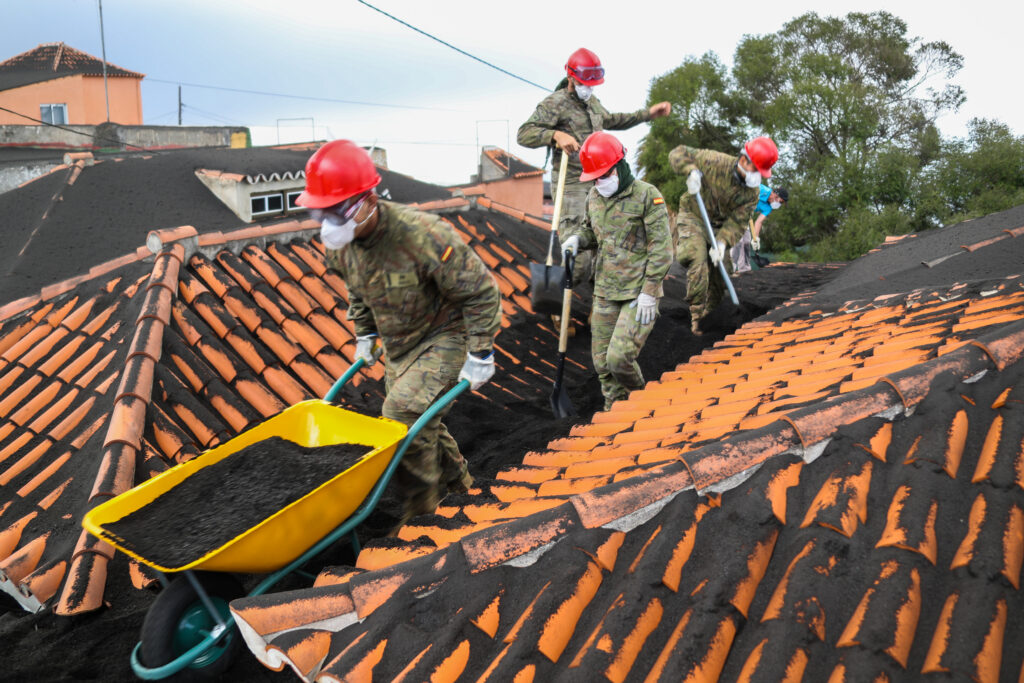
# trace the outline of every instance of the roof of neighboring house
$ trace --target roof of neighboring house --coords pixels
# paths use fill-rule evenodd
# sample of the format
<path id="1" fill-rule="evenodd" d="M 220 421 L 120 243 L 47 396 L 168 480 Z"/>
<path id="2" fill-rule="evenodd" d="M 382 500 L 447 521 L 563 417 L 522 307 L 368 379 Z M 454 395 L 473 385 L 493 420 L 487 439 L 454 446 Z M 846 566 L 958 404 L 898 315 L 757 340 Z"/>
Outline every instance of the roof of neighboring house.
<path id="1" fill-rule="evenodd" d="M 35 83 L 73 75 L 103 76 L 103 60 L 69 46 L 62 42 L 41 44 L 30 50 L 0 62 L 0 91 L 16 88 Z M 144 78 L 144 74 L 128 70 L 106 62 L 106 73 L 107 77 L 127 77 L 140 79 Z"/>
<path id="2" fill-rule="evenodd" d="M 544 173 L 543 169 L 535 167 L 525 162 L 502 149 L 493 147 L 483 149 L 483 155 L 491 161 L 496 166 L 500 169 L 506 171 L 511 177 L 522 177 L 540 175 Z"/>
<path id="3" fill-rule="evenodd" d="M 199 168 L 239 176 L 240 181 L 248 183 L 292 178 L 304 186 L 304 166 L 312 151 L 305 147 L 287 148 L 204 148 L 169 150 L 98 157 L 94 165 L 81 160 L 55 166 L 48 174 L 0 195 L 0 217 L 8 247 L 0 257 L 0 302 L 37 294 L 41 289 L 97 264 L 135 252 L 149 231 L 191 224 L 200 234 L 235 229 L 246 225 L 195 177 Z M 447 189 L 381 168 L 382 181 L 377 191 L 399 202 L 417 202 L 451 197 Z M 291 218 L 264 218 L 271 223 Z"/>
<path id="4" fill-rule="evenodd" d="M 355 566 L 326 569 L 314 588 L 236 600 L 231 605 L 251 650 L 271 669 L 287 665 L 308 680 L 341 680 L 348 677 L 513 679 L 606 678 L 613 680 L 655 679 L 800 680 L 804 672 L 822 672 L 837 680 L 895 680 L 940 671 L 984 681 L 1019 675 L 1024 654 L 1006 645 L 1016 632 L 1011 616 L 1024 607 L 1018 587 L 1024 556 L 1024 438 L 1020 387 L 1024 372 L 1024 286 L 1019 208 L 991 218 L 1013 226 L 996 242 L 982 232 L 963 242 L 967 253 L 1011 252 L 1017 259 L 1010 271 L 954 282 L 836 304 L 812 291 L 796 298 L 786 315 L 757 319 L 606 411 L 464 495 L 448 497 L 434 514 L 416 518 L 393 538 L 366 543 Z M 897 244 L 864 258 L 863 267 L 894 254 Z"/>

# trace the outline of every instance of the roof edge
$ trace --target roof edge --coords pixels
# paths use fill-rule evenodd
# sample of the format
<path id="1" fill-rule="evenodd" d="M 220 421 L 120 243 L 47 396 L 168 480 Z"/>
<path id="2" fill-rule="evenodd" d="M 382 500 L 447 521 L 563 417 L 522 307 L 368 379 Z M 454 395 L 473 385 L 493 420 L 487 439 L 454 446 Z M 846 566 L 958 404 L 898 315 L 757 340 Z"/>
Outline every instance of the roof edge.
<path id="1" fill-rule="evenodd" d="M 88 502 L 91 508 L 130 489 L 134 485 L 136 455 L 141 448 L 148 407 L 151 401 L 155 368 L 161 353 L 164 330 L 170 322 L 172 305 L 185 250 L 182 244 L 175 242 L 164 247 L 156 256 L 139 315 L 136 320 L 136 332 L 127 352 L 127 360 L 122 370 L 103 444 L 102 457 Z M 83 530 L 55 610 L 56 614 L 69 615 L 92 611 L 102 607 L 108 564 L 114 553 L 114 547 Z"/>

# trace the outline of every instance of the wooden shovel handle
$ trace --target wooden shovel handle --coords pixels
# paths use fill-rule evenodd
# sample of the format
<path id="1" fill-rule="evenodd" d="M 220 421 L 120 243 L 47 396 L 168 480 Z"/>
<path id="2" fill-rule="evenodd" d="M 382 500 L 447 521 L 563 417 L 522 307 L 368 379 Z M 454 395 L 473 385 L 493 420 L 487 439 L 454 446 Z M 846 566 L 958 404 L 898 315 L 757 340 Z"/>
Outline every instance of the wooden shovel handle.
<path id="1" fill-rule="evenodd" d="M 564 187 L 567 165 L 567 154 L 563 149 L 561 157 L 559 169 L 559 178 L 557 187 L 551 226 L 552 239 L 557 233 L 561 215 L 564 191 Z M 553 244 L 549 246 L 546 263 L 547 267 L 553 265 Z"/>
<path id="2" fill-rule="evenodd" d="M 559 345 L 559 354 L 563 354 L 567 351 L 568 330 L 571 312 L 572 290 L 572 282 L 575 258 L 570 250 L 566 250 L 563 257 L 563 261 L 565 265 L 565 270 L 563 286 L 563 293 L 562 310 L 560 322 Z"/>
<path id="3" fill-rule="evenodd" d="M 560 324 L 559 345 L 558 352 L 563 354 L 567 351 L 568 329 L 571 313 L 572 289 L 565 289 L 563 292 L 563 298 Z"/>

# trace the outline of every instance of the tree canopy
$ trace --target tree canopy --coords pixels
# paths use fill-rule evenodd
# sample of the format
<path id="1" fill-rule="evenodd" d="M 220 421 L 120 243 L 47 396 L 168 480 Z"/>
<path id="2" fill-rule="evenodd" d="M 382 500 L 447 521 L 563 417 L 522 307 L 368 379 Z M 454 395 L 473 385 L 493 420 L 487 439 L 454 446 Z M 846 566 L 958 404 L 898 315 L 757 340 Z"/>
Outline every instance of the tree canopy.
<path id="1" fill-rule="evenodd" d="M 878 244 L 886 235 L 917 231 L 1022 202 L 1021 140 L 996 121 L 974 121 L 967 140 L 944 140 L 935 125 L 941 115 L 956 111 L 965 100 L 964 90 L 954 82 L 964 60 L 947 42 L 908 37 L 906 22 L 886 11 L 825 18 L 812 11 L 787 22 L 778 33 L 744 37 L 736 48 L 731 72 L 714 53 L 684 59 L 680 66 L 652 80 L 648 102 L 667 100 L 673 104 L 671 116 L 653 122 L 636 159 L 645 178 L 658 186 L 674 206 L 686 184 L 668 168 L 667 153 L 680 143 L 737 154 L 744 140 L 766 133 L 779 145 L 781 156 L 773 174 L 773 186 L 786 185 L 791 197 L 785 209 L 773 214 L 764 238 L 772 250 L 810 249 L 810 254 L 822 259 L 853 258 Z"/>

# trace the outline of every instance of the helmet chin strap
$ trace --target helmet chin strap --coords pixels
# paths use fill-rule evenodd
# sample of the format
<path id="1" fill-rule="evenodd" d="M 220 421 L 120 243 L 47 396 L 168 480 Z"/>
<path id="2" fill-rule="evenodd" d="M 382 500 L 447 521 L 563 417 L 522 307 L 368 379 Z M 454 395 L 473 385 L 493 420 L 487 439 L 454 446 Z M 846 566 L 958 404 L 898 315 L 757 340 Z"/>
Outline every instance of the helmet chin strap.
<path id="1" fill-rule="evenodd" d="M 355 226 L 355 239 L 361 239 L 370 235 L 376 226 L 376 218 L 378 215 L 379 208 L 375 192 L 372 199 L 368 198 L 366 203 L 371 204 L 372 208 L 367 215 L 362 221 L 358 221 Z"/>

